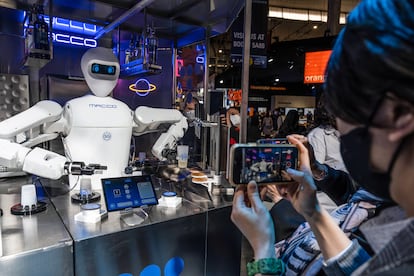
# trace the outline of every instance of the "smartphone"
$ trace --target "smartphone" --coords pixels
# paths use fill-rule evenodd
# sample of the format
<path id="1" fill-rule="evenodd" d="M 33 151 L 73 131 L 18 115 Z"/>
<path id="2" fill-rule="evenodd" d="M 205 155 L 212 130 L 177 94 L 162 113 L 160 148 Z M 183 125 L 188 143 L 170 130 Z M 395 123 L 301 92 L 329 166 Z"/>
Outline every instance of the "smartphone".
<path id="1" fill-rule="evenodd" d="M 260 139 L 255 142 L 258 144 L 289 144 L 289 142 L 287 138 L 267 138 L 265 139 Z"/>
<path id="2" fill-rule="evenodd" d="M 229 181 L 232 185 L 245 184 L 249 183 L 252 180 L 259 184 L 274 183 L 284 183 L 292 181 L 283 177 L 282 172 L 288 168 L 297 169 L 299 160 L 299 153 L 297 147 L 291 144 L 259 144 L 255 145 L 247 144 L 234 144 L 230 150 L 230 162 Z"/>

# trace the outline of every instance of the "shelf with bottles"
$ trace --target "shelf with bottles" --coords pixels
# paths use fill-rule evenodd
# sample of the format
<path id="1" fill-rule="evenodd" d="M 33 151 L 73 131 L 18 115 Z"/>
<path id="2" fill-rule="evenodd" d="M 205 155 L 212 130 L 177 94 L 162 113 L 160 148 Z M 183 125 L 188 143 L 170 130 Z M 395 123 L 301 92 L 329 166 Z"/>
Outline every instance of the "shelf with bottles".
<path id="1" fill-rule="evenodd" d="M 155 35 L 154 27 L 147 26 L 147 27 L 140 35 L 132 34 L 130 39 L 129 46 L 125 51 L 125 63 L 121 65 L 121 77 L 123 76 L 151 74 L 156 74 L 161 72 L 163 66 L 157 65 L 157 61 L 158 39 Z"/>
<path id="2" fill-rule="evenodd" d="M 31 9 L 26 18 L 25 27 L 25 51 L 27 59 L 25 65 L 30 66 L 34 66 L 41 67 L 51 60 L 53 55 L 53 47 L 50 36 L 49 27 L 44 18 L 44 10 L 42 5 L 38 5 L 34 4 Z"/>

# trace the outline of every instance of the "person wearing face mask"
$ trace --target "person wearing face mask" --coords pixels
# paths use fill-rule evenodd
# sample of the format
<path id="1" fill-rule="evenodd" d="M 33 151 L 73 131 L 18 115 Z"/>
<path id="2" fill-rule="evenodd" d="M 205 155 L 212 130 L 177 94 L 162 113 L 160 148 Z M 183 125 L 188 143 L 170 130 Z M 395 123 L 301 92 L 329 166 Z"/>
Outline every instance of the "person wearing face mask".
<path id="1" fill-rule="evenodd" d="M 341 135 L 341 155 L 349 173 L 357 182 L 371 193 L 394 202 L 399 205 L 385 209 L 375 218 L 362 225 L 361 229 L 376 255 L 371 257 L 364 251 L 356 240 L 350 240 L 325 210 L 321 208 L 316 196 L 316 187 L 312 177 L 307 148 L 295 137 L 290 136 L 288 140 L 299 148 L 301 155 L 301 163 L 300 170 L 287 170 L 296 182 L 280 189 L 280 193 L 291 202 L 294 207 L 308 222 L 317 240 L 324 259 L 324 271 L 329 275 L 412 275 L 414 267 L 414 171 L 411 167 L 414 157 L 414 0 L 362 0 L 349 15 L 347 24 L 338 37 L 328 64 L 325 88 L 327 107 L 336 118 L 337 127 Z M 252 182 L 247 187 L 247 194 L 251 208 L 244 203 L 244 190 L 236 190 L 231 218 L 251 244 L 256 258 L 266 260 L 275 258 L 273 250 L 274 234 L 270 230 L 273 226 L 268 214 L 264 212 L 256 184 Z"/>
<path id="2" fill-rule="evenodd" d="M 195 98 L 193 98 L 192 93 L 188 93 L 185 98 L 184 105 L 182 112 L 187 119 L 188 124 L 188 128 L 186 132 L 182 138 L 179 142 L 179 144 L 189 145 L 189 153 L 190 163 L 193 162 L 199 161 L 201 157 L 201 151 L 200 140 L 197 136 L 195 130 L 194 122 L 196 118 L 196 106 L 197 102 Z"/>
<path id="3" fill-rule="evenodd" d="M 238 106 L 233 106 L 228 109 L 226 113 L 226 122 L 228 129 L 229 127 L 230 135 L 230 140 L 229 142 L 230 146 L 231 146 L 239 141 L 239 134 L 240 130 L 241 118 L 239 108 Z"/>

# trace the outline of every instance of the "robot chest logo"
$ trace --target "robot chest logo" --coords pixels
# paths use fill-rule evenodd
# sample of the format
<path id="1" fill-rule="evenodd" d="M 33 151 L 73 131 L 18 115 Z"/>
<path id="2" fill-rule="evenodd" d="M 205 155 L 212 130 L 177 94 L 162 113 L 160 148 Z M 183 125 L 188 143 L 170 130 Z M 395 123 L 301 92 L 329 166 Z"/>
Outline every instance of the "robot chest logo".
<path id="1" fill-rule="evenodd" d="M 107 131 L 105 131 L 102 135 L 103 140 L 108 141 L 111 139 L 111 133 Z"/>
<path id="2" fill-rule="evenodd" d="M 138 79 L 136 82 L 130 85 L 129 86 L 129 90 L 136 93 L 138 96 L 142 96 L 142 97 L 146 96 L 151 92 L 155 91 L 157 87 L 146 79 Z"/>

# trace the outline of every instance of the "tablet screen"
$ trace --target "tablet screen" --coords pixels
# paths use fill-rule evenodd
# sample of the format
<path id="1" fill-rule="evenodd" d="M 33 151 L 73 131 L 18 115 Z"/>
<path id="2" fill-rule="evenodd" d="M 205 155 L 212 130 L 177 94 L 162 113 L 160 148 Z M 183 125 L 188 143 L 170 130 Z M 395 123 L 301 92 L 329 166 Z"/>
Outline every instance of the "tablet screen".
<path id="1" fill-rule="evenodd" d="M 139 207 L 145 205 L 157 205 L 158 201 L 152 182 L 151 176 L 147 175 L 143 176 L 133 176 L 101 179 L 107 212 Z"/>

